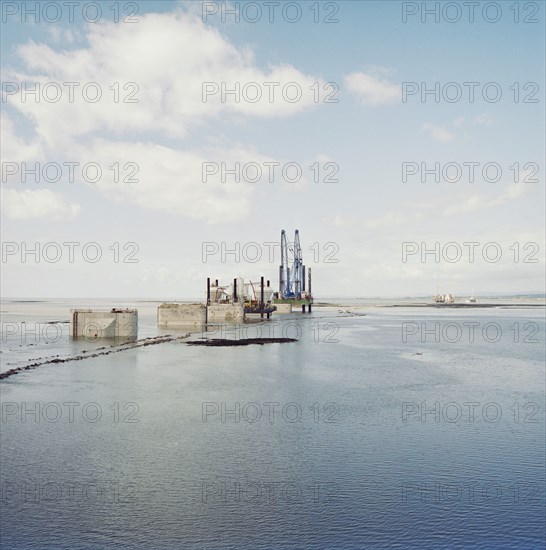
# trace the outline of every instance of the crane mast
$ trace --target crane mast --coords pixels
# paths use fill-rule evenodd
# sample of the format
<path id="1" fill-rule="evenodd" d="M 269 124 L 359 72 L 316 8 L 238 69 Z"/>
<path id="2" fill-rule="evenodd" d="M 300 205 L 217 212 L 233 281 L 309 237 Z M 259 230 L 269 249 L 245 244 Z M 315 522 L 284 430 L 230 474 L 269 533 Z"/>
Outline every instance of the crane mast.
<path id="1" fill-rule="evenodd" d="M 294 243 L 288 244 L 285 230 L 281 230 L 281 263 L 279 271 L 279 295 L 285 299 L 301 299 L 305 287 L 304 274 L 305 268 L 303 264 L 302 254 L 298 230 L 295 231 Z"/>

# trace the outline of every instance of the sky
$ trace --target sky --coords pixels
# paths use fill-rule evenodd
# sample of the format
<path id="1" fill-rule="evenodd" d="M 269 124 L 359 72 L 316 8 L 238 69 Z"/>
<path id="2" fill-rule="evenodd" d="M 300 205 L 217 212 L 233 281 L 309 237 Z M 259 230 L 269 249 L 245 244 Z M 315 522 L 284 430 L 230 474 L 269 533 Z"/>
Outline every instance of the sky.
<path id="1" fill-rule="evenodd" d="M 545 260 L 545 24 L 545 2 L 400 2 L 396 1 L 284 2 L 99 2 L 47 3 L 15 2 L 2 2 L 1 115 L 2 197 L 2 297 L 202 299 L 207 276 L 227 282 L 238 276 L 257 281 L 262 275 L 277 287 L 281 229 L 291 239 L 298 228 L 305 266 L 312 269 L 314 297 L 432 296 L 437 291 L 455 294 L 544 292 Z"/>

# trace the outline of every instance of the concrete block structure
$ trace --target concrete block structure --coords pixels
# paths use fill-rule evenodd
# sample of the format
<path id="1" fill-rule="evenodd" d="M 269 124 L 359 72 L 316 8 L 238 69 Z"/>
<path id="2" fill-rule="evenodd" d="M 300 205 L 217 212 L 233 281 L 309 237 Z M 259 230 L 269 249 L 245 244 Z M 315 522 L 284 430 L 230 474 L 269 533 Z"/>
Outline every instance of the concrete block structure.
<path id="1" fill-rule="evenodd" d="M 227 303 L 218 303 L 212 302 L 207 307 L 207 322 L 211 323 L 222 322 L 229 322 L 240 323 L 244 322 L 245 316 L 245 308 L 243 302 Z"/>
<path id="2" fill-rule="evenodd" d="M 205 304 L 196 303 L 192 304 L 174 303 L 163 303 L 158 307 L 157 314 L 157 325 L 164 328 L 189 327 L 199 327 L 206 323 L 207 312 Z"/>
<path id="3" fill-rule="evenodd" d="M 192 304 L 176 303 L 164 303 L 159 306 L 157 312 L 157 326 L 164 328 L 192 328 L 201 327 L 209 323 L 229 322 L 238 323 L 244 322 L 245 315 L 244 308 L 244 303 L 212 303 L 208 305 L 196 303 Z"/>
<path id="4" fill-rule="evenodd" d="M 71 338 L 85 338 L 86 340 L 106 338 L 116 339 L 120 338 L 129 339 L 136 339 L 138 335 L 138 309 L 127 309 L 114 308 L 110 309 L 71 309 L 70 332 Z"/>

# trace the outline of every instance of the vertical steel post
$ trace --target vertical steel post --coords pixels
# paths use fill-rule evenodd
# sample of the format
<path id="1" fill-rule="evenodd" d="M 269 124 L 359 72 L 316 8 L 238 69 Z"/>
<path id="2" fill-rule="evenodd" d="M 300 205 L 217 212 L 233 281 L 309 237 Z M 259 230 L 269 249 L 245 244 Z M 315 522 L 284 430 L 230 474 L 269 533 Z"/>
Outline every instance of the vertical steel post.
<path id="1" fill-rule="evenodd" d="M 260 309 L 261 311 L 261 317 L 263 320 L 264 314 L 264 278 L 265 277 L 261 276 L 261 299 L 260 297 L 261 303 Z"/>

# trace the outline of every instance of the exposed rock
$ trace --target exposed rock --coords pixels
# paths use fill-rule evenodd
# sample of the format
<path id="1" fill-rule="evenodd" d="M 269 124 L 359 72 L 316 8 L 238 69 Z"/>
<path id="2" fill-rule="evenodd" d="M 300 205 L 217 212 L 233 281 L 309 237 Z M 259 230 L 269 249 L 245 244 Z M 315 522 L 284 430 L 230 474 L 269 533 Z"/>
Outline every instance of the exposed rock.
<path id="1" fill-rule="evenodd" d="M 188 345 L 209 346 L 219 347 L 226 346 L 238 346 L 255 345 L 253 344 L 261 345 L 269 343 L 284 343 L 295 342 L 299 340 L 288 338 L 250 338 L 248 339 L 231 340 L 229 339 L 216 339 L 200 340 L 187 342 Z"/>

